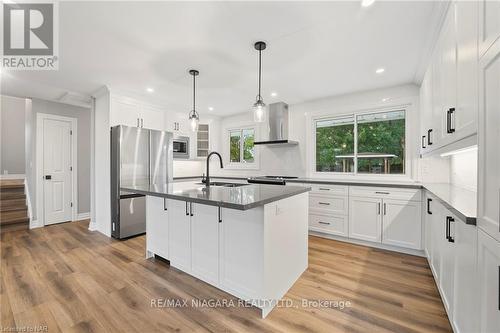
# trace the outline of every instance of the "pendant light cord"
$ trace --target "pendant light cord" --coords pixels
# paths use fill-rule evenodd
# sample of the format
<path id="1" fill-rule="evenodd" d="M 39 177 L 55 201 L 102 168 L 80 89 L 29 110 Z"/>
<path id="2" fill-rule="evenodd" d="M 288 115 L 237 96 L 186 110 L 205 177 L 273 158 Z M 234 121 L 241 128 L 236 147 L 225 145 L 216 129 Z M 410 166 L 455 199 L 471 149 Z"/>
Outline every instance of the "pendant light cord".
<path id="1" fill-rule="evenodd" d="M 195 89 L 195 81 L 196 75 L 193 74 L 193 110 L 196 114 L 195 107 L 196 100 Z"/>
<path id="2" fill-rule="evenodd" d="M 259 67 L 258 84 L 258 94 L 257 99 L 260 100 L 262 99 L 261 92 L 261 52 L 263 51 L 259 50 Z"/>

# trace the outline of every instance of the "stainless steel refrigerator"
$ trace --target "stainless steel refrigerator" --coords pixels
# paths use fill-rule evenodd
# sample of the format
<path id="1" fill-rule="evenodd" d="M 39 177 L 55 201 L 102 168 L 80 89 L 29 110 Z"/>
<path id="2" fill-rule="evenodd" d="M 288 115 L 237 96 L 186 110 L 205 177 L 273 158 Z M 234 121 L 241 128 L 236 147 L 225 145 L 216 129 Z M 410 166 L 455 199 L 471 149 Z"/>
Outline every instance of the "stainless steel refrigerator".
<path id="1" fill-rule="evenodd" d="M 111 202 L 112 236 L 116 238 L 121 239 L 145 233 L 146 229 L 146 217 L 145 196 L 126 192 L 119 190 L 125 185 L 139 185 L 160 184 L 171 182 L 173 177 L 173 134 L 169 132 L 120 125 L 111 128 Z"/>

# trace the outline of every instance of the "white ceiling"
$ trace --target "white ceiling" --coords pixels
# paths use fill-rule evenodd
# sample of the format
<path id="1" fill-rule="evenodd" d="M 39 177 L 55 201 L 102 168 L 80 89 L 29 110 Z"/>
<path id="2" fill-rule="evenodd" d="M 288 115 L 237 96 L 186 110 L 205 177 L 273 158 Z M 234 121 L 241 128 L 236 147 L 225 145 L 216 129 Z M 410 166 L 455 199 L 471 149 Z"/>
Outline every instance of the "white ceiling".
<path id="1" fill-rule="evenodd" d="M 436 2 L 423 1 L 379 2 L 368 8 L 362 8 L 359 1 L 349 2 L 86 2 L 61 2 L 59 9 L 60 23 L 59 34 L 60 62 L 58 71 L 2 71 L 2 93 L 18 96 L 57 99 L 65 93 L 91 94 L 105 84 L 114 89 L 135 94 L 175 111 L 188 111 L 191 107 L 191 78 L 186 71 L 191 68 L 198 69 L 198 103 L 200 112 L 208 112 L 208 106 L 214 107 L 213 114 L 226 115 L 246 111 L 254 101 L 257 91 L 257 52 L 252 48 L 256 40 L 265 40 L 269 46 L 263 53 L 263 96 L 266 103 L 281 100 L 291 104 L 317 98 L 419 81 L 437 31 L 442 7 Z M 380 67 L 387 69 L 382 75 L 375 74 L 375 70 Z M 147 86 L 154 88 L 155 93 L 146 93 Z M 277 91 L 278 97 L 270 97 L 271 91 Z"/>

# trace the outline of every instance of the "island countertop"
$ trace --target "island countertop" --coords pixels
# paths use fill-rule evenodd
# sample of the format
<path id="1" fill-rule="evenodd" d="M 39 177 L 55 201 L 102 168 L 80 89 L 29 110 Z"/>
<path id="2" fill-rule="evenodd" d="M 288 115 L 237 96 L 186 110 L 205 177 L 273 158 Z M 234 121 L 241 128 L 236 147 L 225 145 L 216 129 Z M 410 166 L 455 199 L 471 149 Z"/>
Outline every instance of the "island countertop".
<path id="1" fill-rule="evenodd" d="M 126 192 L 167 198 L 171 199 L 191 202 L 240 210 L 247 210 L 289 197 L 310 191 L 311 187 L 297 186 L 287 186 L 254 184 L 250 184 L 243 186 L 233 187 L 211 186 L 208 188 L 204 185 L 194 181 L 189 181 L 185 182 L 173 182 L 165 184 L 138 185 L 132 186 L 122 186 L 121 190 Z"/>

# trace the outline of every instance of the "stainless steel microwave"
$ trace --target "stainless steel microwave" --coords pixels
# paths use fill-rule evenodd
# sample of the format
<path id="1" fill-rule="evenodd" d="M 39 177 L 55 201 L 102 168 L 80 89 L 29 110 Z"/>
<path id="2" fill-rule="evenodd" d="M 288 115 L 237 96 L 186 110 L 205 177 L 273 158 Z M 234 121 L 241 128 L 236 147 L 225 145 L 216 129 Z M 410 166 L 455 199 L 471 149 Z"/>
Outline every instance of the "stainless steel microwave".
<path id="1" fill-rule="evenodd" d="M 189 159 L 190 157 L 190 138 L 186 136 L 175 136 L 173 140 L 173 158 L 176 159 Z"/>

